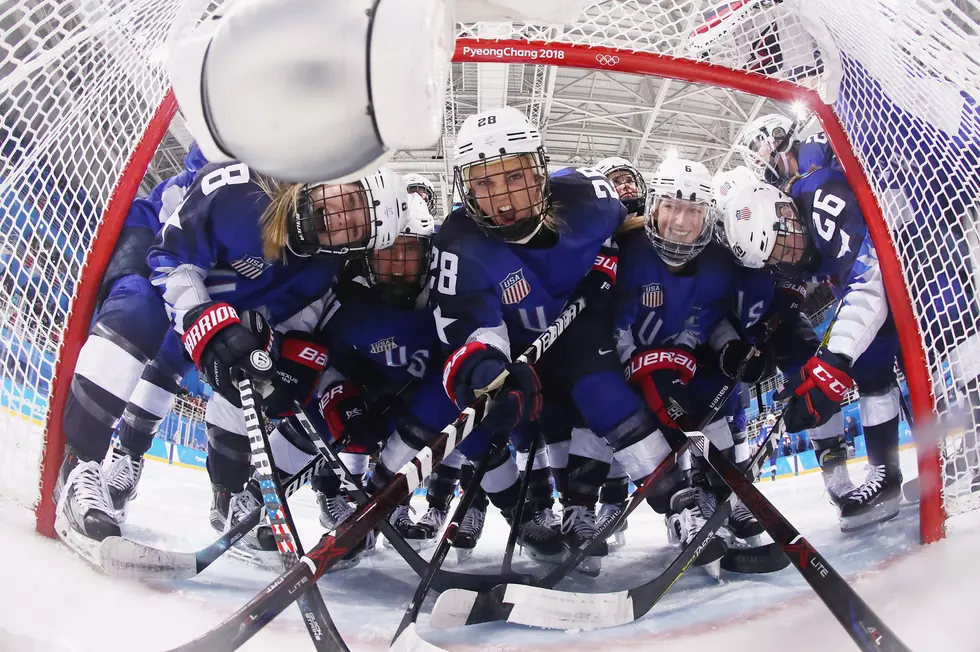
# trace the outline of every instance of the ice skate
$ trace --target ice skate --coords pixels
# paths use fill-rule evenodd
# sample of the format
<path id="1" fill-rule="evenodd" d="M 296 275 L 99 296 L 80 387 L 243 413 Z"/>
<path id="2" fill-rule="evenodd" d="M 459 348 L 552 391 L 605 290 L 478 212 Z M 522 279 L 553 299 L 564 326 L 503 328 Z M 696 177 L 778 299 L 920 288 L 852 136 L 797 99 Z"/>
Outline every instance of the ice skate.
<path id="1" fill-rule="evenodd" d="M 876 465 L 871 467 L 867 478 L 863 484 L 847 495 L 840 512 L 842 532 L 848 532 L 891 519 L 898 515 L 899 503 L 902 492 L 902 475 L 898 468 L 889 469 L 886 465 Z"/>
<path id="2" fill-rule="evenodd" d="M 250 481 L 242 491 L 232 493 L 229 489 L 216 485 L 212 485 L 213 497 L 210 515 L 210 521 L 213 528 L 223 534 L 247 518 L 255 510 L 263 505 L 260 489 L 255 481 Z M 277 549 L 273 533 L 268 525 L 261 524 L 240 538 L 235 547 L 264 553 L 275 552 Z"/>
<path id="3" fill-rule="evenodd" d="M 572 550 L 578 548 L 586 541 L 595 537 L 598 531 L 595 512 L 590 508 L 583 506 L 564 506 L 561 530 L 562 541 L 567 549 Z M 601 569 L 601 561 L 608 553 L 608 544 L 604 541 L 597 545 L 590 555 L 583 560 L 576 569 L 590 576 L 597 576 Z"/>
<path id="4" fill-rule="evenodd" d="M 597 517 L 596 527 L 600 530 L 608 523 L 618 517 L 625 507 L 625 504 L 601 504 Z M 626 543 L 625 532 L 628 527 L 628 521 L 624 519 L 606 539 L 608 549 L 613 550 L 622 547 Z"/>
<path id="5" fill-rule="evenodd" d="M 698 486 L 680 490 L 672 496 L 670 502 L 671 513 L 667 517 L 668 533 L 668 540 L 672 545 L 683 547 L 689 544 L 700 531 L 716 507 L 716 499 L 712 493 Z M 720 578 L 720 562 L 727 549 L 723 528 L 704 541 L 702 551 L 693 563 L 703 568 L 715 579 Z"/>
<path id="6" fill-rule="evenodd" d="M 727 522 L 728 529 L 734 537 L 745 542 L 746 547 L 757 547 L 763 544 L 761 535 L 765 532 L 764 528 L 742 501 L 737 498 L 733 498 L 734 502 L 730 516 Z"/>
<path id="7" fill-rule="evenodd" d="M 411 525 L 404 536 L 410 545 L 416 550 L 422 550 L 432 546 L 436 543 L 436 537 L 442 528 L 447 515 L 446 511 L 433 506 L 430 506 L 425 515 L 416 523 Z"/>
<path id="8" fill-rule="evenodd" d="M 318 505 L 320 509 L 319 522 L 327 531 L 333 531 L 349 517 L 355 510 L 342 494 L 329 495 L 322 492 L 316 492 Z M 370 548 L 373 553 L 374 534 L 372 532 L 370 541 L 365 540 L 364 545 L 359 545 L 350 551 L 334 566 L 327 572 L 334 572 L 351 568 L 357 565 L 365 552 L 367 543 L 371 544 Z"/>
<path id="9" fill-rule="evenodd" d="M 103 471 L 108 487 L 113 507 L 116 512 L 116 520 L 120 523 L 124 522 L 128 514 L 128 504 L 137 496 L 138 483 L 142 474 L 143 464 L 143 458 L 120 446 L 110 448 L 109 454 L 103 463 Z"/>
<path id="10" fill-rule="evenodd" d="M 55 493 L 57 500 L 55 527 L 58 536 L 68 547 L 92 563 L 99 565 L 99 548 L 103 539 L 121 534 L 100 462 L 81 460 L 69 450 L 62 465 Z"/>
<path id="11" fill-rule="evenodd" d="M 528 514 L 529 509 L 525 510 L 524 523 L 520 524 L 517 534 L 516 542 L 522 554 L 533 560 L 544 563 L 560 563 L 565 555 L 565 550 L 560 533 L 560 524 L 552 509 L 548 508 L 535 511 L 533 514 Z M 508 524 L 513 519 L 505 514 Z"/>
<path id="12" fill-rule="evenodd" d="M 467 511 L 462 520 L 453 543 L 453 548 L 456 552 L 458 563 L 462 563 L 469 559 L 482 534 L 485 520 L 485 508 L 471 506 Z"/>

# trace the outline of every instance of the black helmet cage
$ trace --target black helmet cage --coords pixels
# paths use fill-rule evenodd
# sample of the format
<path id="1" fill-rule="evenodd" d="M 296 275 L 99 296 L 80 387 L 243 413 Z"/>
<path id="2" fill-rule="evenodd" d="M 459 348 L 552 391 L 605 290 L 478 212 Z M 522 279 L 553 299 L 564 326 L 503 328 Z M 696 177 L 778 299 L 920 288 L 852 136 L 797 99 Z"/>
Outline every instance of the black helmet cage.
<path id="1" fill-rule="evenodd" d="M 358 242 L 353 242 L 349 239 L 342 244 L 326 245 L 320 243 L 319 236 L 322 233 L 330 235 L 329 216 L 324 205 L 325 201 L 316 201 L 311 198 L 310 191 L 320 186 L 337 185 L 324 182 L 303 185 L 298 196 L 296 206 L 287 229 L 287 247 L 295 256 L 306 257 L 315 255 L 344 256 L 365 252 L 373 248 L 380 221 L 376 211 L 381 202 L 374 197 L 370 187 L 360 181 L 356 181 L 357 190 L 344 192 L 339 195 L 346 202 L 346 195 L 361 195 L 366 217 L 364 237 Z"/>
<path id="2" fill-rule="evenodd" d="M 550 211 L 552 205 L 546 155 L 543 147 L 539 147 L 535 152 L 508 153 L 501 147 L 499 156 L 483 157 L 477 162 L 461 167 L 456 167 L 454 171 L 454 181 L 467 215 L 472 219 L 486 232 L 506 242 L 520 241 L 534 233 Z M 502 161 L 507 158 L 531 156 L 536 174 L 541 178 L 540 197 L 533 206 L 531 216 L 512 225 L 498 225 L 480 209 L 475 194 L 467 185 L 467 181 L 464 177 L 464 171 L 476 165 L 489 165 L 497 161 Z M 505 194 L 511 194 L 509 189 Z"/>
<path id="3" fill-rule="evenodd" d="M 436 199 L 434 193 L 430 191 L 429 187 L 420 183 L 413 183 L 407 185 L 406 189 L 409 194 L 418 194 L 425 200 L 426 206 L 430 216 L 435 216 L 436 204 Z M 424 191 L 425 195 L 421 195 L 418 191 Z"/>
<path id="4" fill-rule="evenodd" d="M 680 243 L 669 240 L 660 235 L 657 215 L 662 199 L 670 199 L 665 195 L 658 196 L 648 192 L 645 211 L 645 228 L 647 235 L 661 259 L 671 266 L 679 267 L 691 261 L 706 248 L 714 236 L 716 219 L 713 201 L 706 202 L 706 213 L 701 226 L 701 230 L 694 242 L 690 243 Z M 675 198 L 679 200 L 690 201 L 699 201 L 695 193 L 685 198 L 679 190 Z"/>
<path id="5" fill-rule="evenodd" d="M 371 286 L 377 288 L 385 302 L 398 307 L 411 307 L 427 285 L 432 261 L 432 237 L 427 235 L 421 235 L 409 233 L 401 233 L 396 239 L 392 246 L 381 250 L 376 250 L 368 252 L 365 257 L 368 281 Z M 398 277 L 386 278 L 377 271 L 375 261 L 381 261 L 394 256 L 399 245 L 399 240 L 403 239 L 414 240 L 421 244 L 417 278 L 405 277 Z"/>
<path id="6" fill-rule="evenodd" d="M 620 197 L 620 200 L 627 209 L 628 214 L 641 214 L 645 208 L 648 190 L 645 180 L 639 172 L 632 166 L 620 165 L 611 168 L 606 175 L 615 190 L 615 184 L 612 180 L 612 175 L 618 172 L 624 171 L 628 172 L 633 176 L 638 195 L 636 198 L 628 199 Z"/>

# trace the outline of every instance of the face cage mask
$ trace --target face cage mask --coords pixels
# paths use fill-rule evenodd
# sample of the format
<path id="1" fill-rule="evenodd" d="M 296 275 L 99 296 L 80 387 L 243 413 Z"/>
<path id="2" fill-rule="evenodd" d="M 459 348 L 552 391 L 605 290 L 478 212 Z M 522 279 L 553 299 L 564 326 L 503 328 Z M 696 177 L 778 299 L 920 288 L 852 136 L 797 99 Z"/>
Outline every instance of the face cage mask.
<path id="1" fill-rule="evenodd" d="M 436 205 L 434 193 L 431 193 L 428 187 L 421 184 L 413 184 L 406 187 L 409 194 L 417 194 L 424 200 L 429 214 L 434 217 Z M 424 192 L 419 193 L 420 190 Z"/>
<path id="2" fill-rule="evenodd" d="M 633 169 L 623 166 L 611 169 L 607 177 L 616 190 L 616 184 L 612 181 L 611 176 L 624 171 L 630 173 L 633 178 L 634 184 L 637 190 L 637 197 L 630 199 L 619 198 L 621 202 L 626 207 L 628 214 L 641 214 L 645 208 L 648 190 L 644 179 L 638 172 Z"/>
<path id="3" fill-rule="evenodd" d="M 767 162 L 757 155 L 757 149 L 749 148 L 759 160 L 763 170 L 763 178 L 766 183 L 780 188 L 784 187 L 790 178 L 789 174 L 779 172 L 779 162 L 783 163 L 784 170 L 788 168 L 787 154 L 792 146 L 793 138 L 798 126 L 798 122 L 793 122 L 788 132 L 784 132 L 781 128 L 775 129 L 771 135 L 767 134 L 768 139 L 772 144 L 772 149 L 769 154 Z M 762 143 L 758 138 L 755 143 Z"/>
<path id="4" fill-rule="evenodd" d="M 340 195 L 341 201 L 346 202 L 346 196 L 355 193 L 362 197 L 363 208 L 353 209 L 357 211 L 363 211 L 365 218 L 364 228 L 365 234 L 359 241 L 335 245 L 324 245 L 320 243 L 318 225 L 323 227 L 323 233 L 330 233 L 329 216 L 324 205 L 327 200 L 314 201 L 309 192 L 315 188 L 332 184 L 310 184 L 303 187 L 298 196 L 296 209 L 291 217 L 287 231 L 287 247 L 297 257 L 308 257 L 316 255 L 331 256 L 344 256 L 370 250 L 373 246 L 377 228 L 376 206 L 380 203 L 374 199 L 371 189 L 360 182 L 356 182 L 359 190 L 345 192 Z"/>
<path id="5" fill-rule="evenodd" d="M 799 259 L 794 262 L 787 262 L 779 261 L 767 262 L 767 266 L 776 279 L 788 281 L 797 281 L 805 275 L 815 260 L 815 254 L 807 231 L 799 217 L 794 206 L 792 218 L 780 215 L 776 228 L 776 242 L 770 257 L 771 261 L 776 252 L 776 247 L 781 247 L 799 252 Z M 787 238 L 794 234 L 802 236 L 802 246 L 798 247 L 786 245 Z"/>
<path id="6" fill-rule="evenodd" d="M 508 158 L 520 156 L 530 156 L 534 158 L 534 173 L 542 180 L 539 187 L 540 195 L 538 201 L 531 205 L 531 214 L 526 218 L 514 224 L 508 225 L 497 225 L 481 210 L 474 192 L 469 189 L 463 175 L 464 168 L 456 168 L 454 172 L 454 181 L 460 196 L 463 197 L 463 205 L 468 216 L 472 219 L 486 232 L 506 242 L 520 242 L 536 233 L 551 208 L 550 181 L 547 172 L 546 159 L 543 148 L 539 147 L 535 153 L 507 154 L 487 158 L 465 167 L 470 168 L 476 165 L 488 165 Z M 510 193 L 502 193 L 494 197 L 499 197 Z M 494 175 L 507 173 L 499 172 Z M 526 189 L 529 193 L 531 188 Z"/>
<path id="7" fill-rule="evenodd" d="M 416 301 L 427 284 L 432 255 L 432 237 L 410 234 L 400 234 L 392 246 L 386 249 L 369 253 L 366 258 L 369 281 L 372 287 L 376 288 L 384 302 L 395 307 L 404 308 L 414 307 Z M 382 280 L 375 267 L 375 261 L 388 256 L 392 256 L 401 238 L 412 239 L 421 245 L 418 264 L 418 274 L 416 278 L 408 277 L 400 277 L 407 280 L 398 282 Z"/>
<path id="8" fill-rule="evenodd" d="M 658 219 L 657 215 L 662 199 L 671 199 L 673 198 L 652 196 L 646 213 L 645 228 L 648 237 L 661 259 L 670 266 L 677 267 L 683 266 L 699 255 L 713 239 L 715 218 L 713 207 L 705 203 L 706 213 L 703 219 L 700 232 L 693 243 L 679 243 L 668 239 L 660 235 L 658 227 Z M 679 199 L 681 201 L 693 201 Z"/>

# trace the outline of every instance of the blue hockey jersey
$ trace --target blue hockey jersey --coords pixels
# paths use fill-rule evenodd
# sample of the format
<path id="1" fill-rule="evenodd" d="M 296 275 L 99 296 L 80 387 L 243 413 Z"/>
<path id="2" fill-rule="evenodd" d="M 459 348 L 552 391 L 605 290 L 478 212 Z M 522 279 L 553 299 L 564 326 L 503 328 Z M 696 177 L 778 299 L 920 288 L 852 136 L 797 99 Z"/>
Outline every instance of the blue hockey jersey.
<path id="1" fill-rule="evenodd" d="M 876 251 L 856 199 L 842 172 L 827 167 L 804 175 L 792 186 L 792 194 L 817 256 L 808 271 L 818 278 L 831 277 L 839 291 L 843 302 L 827 347 L 831 351 L 855 360 L 865 351 L 888 316 L 889 311 Z"/>
<path id="2" fill-rule="evenodd" d="M 192 308 L 212 300 L 230 303 L 238 310 L 259 309 L 270 323 L 282 330 L 312 330 L 321 316 L 326 298 L 344 259 L 319 256 L 300 258 L 288 253 L 285 261 L 270 262 L 263 259 L 263 240 L 259 220 L 270 199 L 243 163 L 209 164 L 199 172 L 181 205 L 169 216 L 147 256 L 152 282 L 161 292 L 177 332 L 182 334 L 184 314 Z"/>
<path id="3" fill-rule="evenodd" d="M 707 340 L 717 323 L 727 312 L 731 296 L 735 265 L 731 256 L 722 246 L 711 243 L 681 274 L 674 274 L 653 248 L 644 230 L 639 229 L 619 237 L 620 251 L 617 287 L 616 325 L 620 358 L 628 356 L 634 347 L 642 349 L 668 345 L 682 345 L 692 349 Z"/>
<path id="4" fill-rule="evenodd" d="M 606 178 L 594 170 L 583 168 L 552 175 L 550 181 L 557 226 L 557 241 L 553 246 L 540 248 L 510 244 L 485 233 L 460 208 L 452 212 L 435 238 L 432 285 L 435 322 L 440 339 L 446 351 L 452 351 L 465 344 L 478 341 L 503 351 L 508 357 L 518 354 L 556 319 L 579 283 L 592 268 L 601 249 L 625 219 L 625 209 Z"/>
<path id="5" fill-rule="evenodd" d="M 208 162 L 195 142 L 191 146 L 184 159 L 185 169 L 177 175 L 163 181 L 154 188 L 147 197 L 134 199 L 123 227 L 135 227 L 149 229 L 155 235 L 159 232 L 163 224 L 181 202 L 192 184 L 197 174 Z"/>

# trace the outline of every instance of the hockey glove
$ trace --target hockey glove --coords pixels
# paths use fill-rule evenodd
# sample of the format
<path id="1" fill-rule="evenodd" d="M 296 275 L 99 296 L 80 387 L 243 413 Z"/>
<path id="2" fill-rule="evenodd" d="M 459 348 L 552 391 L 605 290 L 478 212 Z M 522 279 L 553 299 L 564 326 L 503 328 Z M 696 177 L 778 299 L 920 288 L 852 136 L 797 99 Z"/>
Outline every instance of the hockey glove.
<path id="1" fill-rule="evenodd" d="M 809 360 L 797 374 L 788 379 L 784 387 L 772 397 L 777 401 L 788 400 L 783 413 L 783 421 L 788 432 L 798 432 L 824 424 L 840 410 L 844 394 L 854 385 L 850 375 L 852 363 L 844 356 L 824 350 Z"/>
<path id="2" fill-rule="evenodd" d="M 324 390 L 319 398 L 319 408 L 333 438 L 346 446 L 346 452 L 355 453 L 364 453 L 373 450 L 384 434 L 381 424 L 370 410 L 359 387 L 350 381 L 343 381 L 334 384 Z"/>
<path id="3" fill-rule="evenodd" d="M 673 348 L 651 349 L 635 354 L 631 359 L 627 378 L 628 382 L 639 386 L 649 408 L 663 425 L 675 429 L 690 429 L 687 406 L 689 402 L 688 391 L 688 383 L 697 371 L 697 366 L 694 353 L 686 348 Z"/>
<path id="4" fill-rule="evenodd" d="M 752 356 L 746 361 L 747 357 L 752 350 L 752 346 L 746 341 L 738 339 L 730 341 L 723 346 L 719 358 L 719 364 L 722 371 L 730 378 L 736 378 L 739 368 L 745 363 L 744 370 L 740 381 L 750 384 L 754 384 L 774 373 L 775 368 L 771 354 L 766 351 L 755 351 Z"/>
<path id="5" fill-rule="evenodd" d="M 274 353 L 275 365 L 275 374 L 272 393 L 265 399 L 265 413 L 272 418 L 283 418 L 294 414 L 293 403 L 297 399 L 303 406 L 311 399 L 316 386 L 316 382 L 326 365 L 328 354 L 326 346 L 318 342 L 312 334 L 300 331 L 290 331 L 285 334 L 277 337 L 277 345 Z"/>
<path id="6" fill-rule="evenodd" d="M 234 405 L 240 407 L 240 396 L 237 383 L 243 373 L 254 380 L 263 382 L 271 380 L 274 374 L 273 364 L 267 348 L 268 338 L 263 339 L 244 325 L 233 307 L 227 303 L 210 302 L 189 310 L 184 317 L 184 332 L 182 340 L 186 350 L 205 380 L 217 392 Z"/>
<path id="7" fill-rule="evenodd" d="M 525 363 L 510 363 L 500 350 L 479 342 L 473 342 L 458 349 L 449 359 L 444 368 L 443 380 L 447 393 L 461 409 L 471 406 L 482 394 L 492 393 L 492 403 L 482 423 L 485 428 L 494 433 L 508 431 L 519 425 L 538 419 L 542 406 L 541 385 L 535 370 Z M 493 381 L 506 369 L 510 372 L 499 389 L 492 387 Z"/>
<path id="8" fill-rule="evenodd" d="M 618 263 L 617 252 L 611 247 L 603 247 L 602 251 L 598 254 L 591 270 L 577 286 L 577 294 L 585 298 L 587 305 L 591 311 L 600 310 L 606 312 L 612 312 L 613 288 L 616 282 Z"/>

